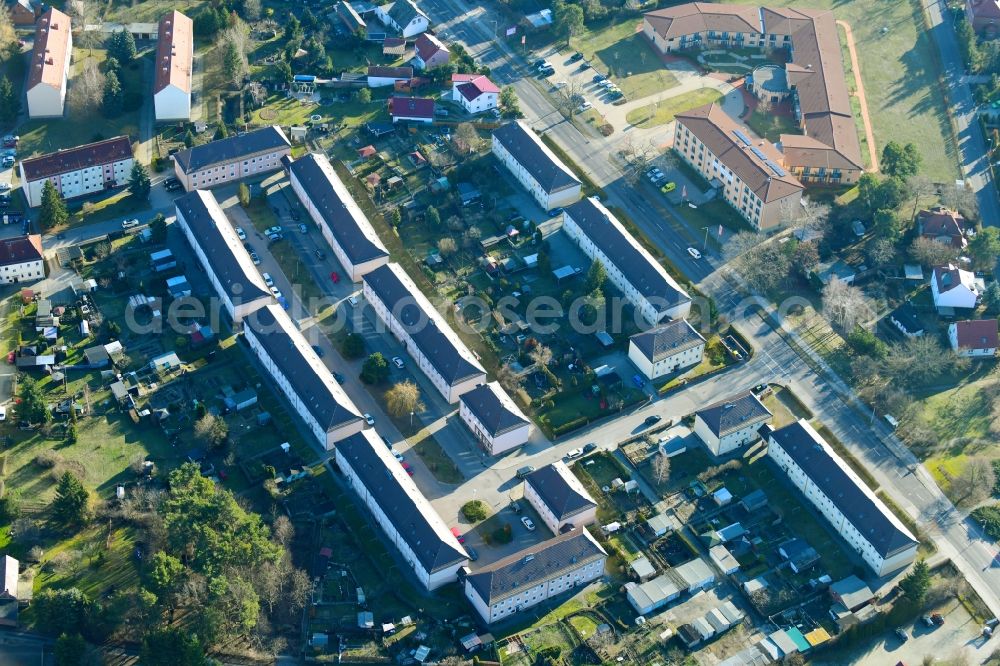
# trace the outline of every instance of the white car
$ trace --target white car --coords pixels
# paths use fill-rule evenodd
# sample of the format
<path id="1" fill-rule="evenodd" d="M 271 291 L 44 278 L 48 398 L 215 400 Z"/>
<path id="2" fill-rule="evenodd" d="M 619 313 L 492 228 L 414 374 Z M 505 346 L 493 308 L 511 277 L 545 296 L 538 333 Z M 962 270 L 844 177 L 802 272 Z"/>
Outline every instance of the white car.
<path id="1" fill-rule="evenodd" d="M 578 108 L 578 112 L 582 113 L 592 108 L 592 104 L 588 101 L 584 101 Z"/>
<path id="2" fill-rule="evenodd" d="M 275 298 L 276 299 L 280 299 L 282 298 L 282 294 L 280 290 L 276 287 L 274 286 L 270 286 L 270 291 Z"/>
<path id="3" fill-rule="evenodd" d="M 396 356 L 391 359 L 393 364 L 399 369 L 402 369 L 404 366 L 404 362 L 402 358 L 398 356 Z"/>
<path id="4" fill-rule="evenodd" d="M 525 516 L 521 517 L 521 521 L 525 528 L 531 531 L 535 531 L 535 526 L 533 522 L 530 518 Z"/>
<path id="5" fill-rule="evenodd" d="M 568 459 L 574 459 L 579 457 L 583 455 L 583 451 L 582 448 L 576 448 L 567 452 L 566 457 Z"/>
<path id="6" fill-rule="evenodd" d="M 137 227 L 140 224 L 138 219 L 133 218 L 129 219 L 123 221 L 121 225 L 123 229 L 129 229 Z"/>
<path id="7" fill-rule="evenodd" d="M 699 259 L 702 257 L 701 253 L 697 249 L 692 247 L 688 247 L 687 252 L 695 259 Z"/>
<path id="8" fill-rule="evenodd" d="M 375 421 L 372 415 L 368 413 L 363 413 L 363 417 L 366 423 L 370 426 L 374 426 L 375 422 Z"/>
<path id="9" fill-rule="evenodd" d="M 241 241 L 245 241 L 247 238 L 247 236 L 244 230 L 240 227 L 235 227 L 235 231 L 238 237 Z"/>
<path id="10" fill-rule="evenodd" d="M 353 306 L 356 307 L 358 304 L 358 298 L 353 295 L 348 298 L 348 302 Z"/>
<path id="11" fill-rule="evenodd" d="M 391 453 L 397 461 L 402 462 L 405 460 L 405 456 L 394 449 L 389 450 Z"/>
<path id="12" fill-rule="evenodd" d="M 11 190 L 11 183 L 7 182 L 0 182 L 0 192 L 6 192 Z"/>
<path id="13" fill-rule="evenodd" d="M 562 80 L 554 84 L 554 89 L 559 90 L 567 86 L 568 84 L 566 81 Z"/>
<path id="14" fill-rule="evenodd" d="M 2 405 L 0 405 L 0 421 L 4 421 L 6 420 L 7 410 L 6 406 Z"/>
<path id="15" fill-rule="evenodd" d="M 261 274 L 266 286 L 270 288 L 276 286 L 272 278 L 269 273 L 265 272 Z"/>

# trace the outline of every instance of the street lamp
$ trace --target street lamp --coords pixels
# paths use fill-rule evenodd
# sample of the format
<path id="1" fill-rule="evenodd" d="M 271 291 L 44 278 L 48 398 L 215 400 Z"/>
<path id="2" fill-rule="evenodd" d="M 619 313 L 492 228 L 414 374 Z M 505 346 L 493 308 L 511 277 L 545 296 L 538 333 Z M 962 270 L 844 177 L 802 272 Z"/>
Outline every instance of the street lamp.
<path id="1" fill-rule="evenodd" d="M 411 410 L 410 413 L 410 426 L 412 429 L 412 423 L 413 417 L 415 412 Z"/>

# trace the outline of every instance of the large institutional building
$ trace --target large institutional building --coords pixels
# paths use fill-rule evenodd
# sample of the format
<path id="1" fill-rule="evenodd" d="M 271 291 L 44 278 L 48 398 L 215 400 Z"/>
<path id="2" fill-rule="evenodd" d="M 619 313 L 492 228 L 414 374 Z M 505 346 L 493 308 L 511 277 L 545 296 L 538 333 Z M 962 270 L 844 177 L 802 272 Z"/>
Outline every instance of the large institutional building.
<path id="1" fill-rule="evenodd" d="M 573 173 L 541 140 L 526 122 L 519 120 L 507 124 L 495 130 L 492 137 L 492 152 L 504 165 L 521 185 L 525 187 L 540 206 L 547 210 L 568 205 L 577 201 L 581 195 L 582 183 Z"/>
<path id="2" fill-rule="evenodd" d="M 279 126 L 275 125 L 244 134 L 221 139 L 180 151 L 174 155 L 175 175 L 187 191 L 210 188 L 282 168 L 282 159 L 290 156 L 291 146 L 287 137 Z"/>
<path id="3" fill-rule="evenodd" d="M 133 155 L 130 140 L 125 135 L 108 139 L 20 161 L 19 168 L 22 187 L 29 207 L 38 207 L 41 203 L 43 189 L 46 181 L 51 181 L 63 198 L 69 199 L 126 186 L 133 166 Z"/>

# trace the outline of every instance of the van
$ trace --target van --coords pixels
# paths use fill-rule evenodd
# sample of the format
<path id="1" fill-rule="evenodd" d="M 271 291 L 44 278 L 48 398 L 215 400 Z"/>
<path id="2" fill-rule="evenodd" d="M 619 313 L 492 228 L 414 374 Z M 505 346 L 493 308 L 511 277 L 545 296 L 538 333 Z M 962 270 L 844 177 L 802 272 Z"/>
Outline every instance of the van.
<path id="1" fill-rule="evenodd" d="M 521 468 L 517 470 L 516 474 L 517 478 L 524 478 L 528 475 L 535 471 L 534 467 L 530 465 Z"/>
<path id="2" fill-rule="evenodd" d="M 885 414 L 883 418 L 890 426 L 894 431 L 899 426 L 898 422 L 893 416 L 889 414 Z"/>

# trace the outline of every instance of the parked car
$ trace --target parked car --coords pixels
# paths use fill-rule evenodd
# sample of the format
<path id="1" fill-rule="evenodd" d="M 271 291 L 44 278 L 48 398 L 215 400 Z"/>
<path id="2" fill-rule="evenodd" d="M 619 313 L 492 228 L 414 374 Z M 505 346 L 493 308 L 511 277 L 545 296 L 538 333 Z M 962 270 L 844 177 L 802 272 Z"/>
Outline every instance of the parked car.
<path id="1" fill-rule="evenodd" d="M 583 59 L 584 55 L 580 52 L 576 52 L 570 57 L 569 62 L 573 63 Z"/>
<path id="2" fill-rule="evenodd" d="M 15 157 L 8 155 L 2 159 L 2 167 L 6 168 L 11 167 L 15 164 Z"/>
<path id="3" fill-rule="evenodd" d="M 655 414 L 649 416 L 644 420 L 644 424 L 648 426 L 654 425 L 662 420 L 662 416 Z"/>
<path id="4" fill-rule="evenodd" d="M 307 234 L 308 232 L 308 228 L 306 224 L 302 223 L 301 222 L 298 226 L 299 231 L 303 234 Z"/>
<path id="5" fill-rule="evenodd" d="M 268 236 L 269 240 L 273 242 L 277 242 L 283 239 L 283 235 L 280 233 L 273 233 L 269 235 Z"/>
<path id="6" fill-rule="evenodd" d="M 577 112 L 582 113 L 592 108 L 592 104 L 588 101 L 585 101 L 578 107 Z"/>
<path id="7" fill-rule="evenodd" d="M 409 463 L 403 462 L 401 464 L 402 467 L 410 477 L 414 475 L 414 471 L 412 467 Z"/>
<path id="8" fill-rule="evenodd" d="M 390 452 L 398 462 L 405 462 L 405 456 L 397 451 L 393 448 L 390 448 Z"/>
<path id="9" fill-rule="evenodd" d="M 235 227 L 235 231 L 237 235 L 237 236 L 241 241 L 245 241 L 247 240 L 247 236 L 244 230 L 240 227 Z"/>
<path id="10" fill-rule="evenodd" d="M 7 192 L 11 190 L 11 183 L 7 182 L 0 182 L 0 192 Z"/>
<path id="11" fill-rule="evenodd" d="M 251 251 L 250 254 L 251 259 L 253 264 L 256 265 L 260 265 L 261 261 L 259 257 L 256 252 Z"/>
<path id="12" fill-rule="evenodd" d="M 540 70 L 545 69 L 554 69 L 551 64 L 544 60 L 540 60 L 535 62 L 535 68 Z"/>
<path id="13" fill-rule="evenodd" d="M 666 183 L 661 187 L 661 192 L 665 194 L 674 191 L 676 188 L 676 182 L 670 181 Z"/>
<path id="14" fill-rule="evenodd" d="M 538 59 L 532 63 L 532 67 L 537 68 L 535 69 L 542 67 L 542 66 L 547 64 L 547 62 L 543 59 Z"/>
<path id="15" fill-rule="evenodd" d="M 403 359 L 398 356 L 394 356 L 391 360 L 393 364 L 397 369 L 401 369 L 405 366 Z"/>
<path id="16" fill-rule="evenodd" d="M 546 214 L 549 217 L 555 217 L 563 213 L 563 208 L 559 207 L 548 210 Z"/>
<path id="17" fill-rule="evenodd" d="M 556 82 L 553 86 L 555 90 L 559 90 L 567 86 L 568 85 L 567 81 L 563 80 Z"/>
<path id="18" fill-rule="evenodd" d="M 451 530 L 452 535 L 454 536 L 459 543 L 464 543 L 465 539 L 464 535 L 461 532 L 458 527 L 452 527 Z"/>
<path id="19" fill-rule="evenodd" d="M 575 448 L 569 451 L 568 451 L 565 457 L 571 460 L 582 456 L 584 452 L 582 448 Z"/>
<path id="20" fill-rule="evenodd" d="M 595 74 L 592 80 L 593 83 L 598 84 L 608 79 L 604 75 L 600 74 Z"/>
<path id="21" fill-rule="evenodd" d="M 167 191 L 172 191 L 177 189 L 181 187 L 181 184 L 177 178 L 173 177 L 169 177 L 164 180 L 164 186 Z"/>
<path id="22" fill-rule="evenodd" d="M 581 71 L 585 71 L 589 69 L 590 69 L 591 65 L 587 62 L 581 62 L 579 66 L 579 70 Z"/>
<path id="23" fill-rule="evenodd" d="M 366 423 L 370 426 L 374 426 L 375 422 L 375 421 L 372 415 L 368 413 L 363 413 L 363 417 Z"/>
<path id="24" fill-rule="evenodd" d="M 535 467 L 528 465 L 517 469 L 516 474 L 517 478 L 523 478 L 535 471 Z"/>
<path id="25" fill-rule="evenodd" d="M 909 637 L 901 627 L 894 630 L 895 636 L 902 642 L 906 643 Z"/>
<path id="26" fill-rule="evenodd" d="M 335 284 L 340 282 L 340 277 L 338 272 L 333 270 L 330 274 L 330 278 Z"/>
<path id="27" fill-rule="evenodd" d="M 134 228 L 139 226 L 139 220 L 134 218 L 123 220 L 121 225 L 123 229 L 129 229 Z"/>
<path id="28" fill-rule="evenodd" d="M 343 384 L 345 380 L 344 376 L 338 372 L 333 372 L 333 375 L 338 384 Z"/>
<path id="29" fill-rule="evenodd" d="M 314 251 L 314 254 L 319 261 L 325 260 L 326 256 L 325 252 L 318 248 Z"/>
<path id="30" fill-rule="evenodd" d="M 311 347 L 318 357 L 323 358 L 325 354 L 325 352 L 320 346 L 316 345 L 312 345 Z"/>
<path id="31" fill-rule="evenodd" d="M 3 136 L 2 143 L 3 147 L 7 148 L 14 147 L 18 144 L 19 140 L 19 136 L 10 134 Z"/>
<path id="32" fill-rule="evenodd" d="M 634 374 L 632 378 L 633 382 L 637 388 L 642 388 L 645 384 L 645 380 L 642 375 L 638 374 Z"/>
<path id="33" fill-rule="evenodd" d="M 690 256 L 691 256 L 695 259 L 700 259 L 702 256 L 700 251 L 693 247 L 688 247 L 687 250 Z"/>
<path id="34" fill-rule="evenodd" d="M 469 557 L 470 561 L 477 561 L 479 557 L 477 551 L 471 547 L 465 545 L 465 549 Z"/>
<path id="35" fill-rule="evenodd" d="M 535 531 L 535 526 L 532 520 L 526 516 L 522 516 L 521 519 L 522 524 L 530 531 Z"/>
<path id="36" fill-rule="evenodd" d="M 358 304 L 358 298 L 353 295 L 348 298 L 348 301 L 352 307 L 356 307 Z"/>
<path id="37" fill-rule="evenodd" d="M 275 299 L 281 299 L 283 296 L 280 290 L 275 286 L 271 286 L 270 288 L 270 292 L 271 292 Z"/>
<path id="38" fill-rule="evenodd" d="M 591 442 L 591 443 L 586 444 L 583 448 L 584 455 L 585 454 L 589 453 L 597 449 L 597 444 Z"/>
<path id="39" fill-rule="evenodd" d="M 270 288 L 271 287 L 275 286 L 273 279 L 268 272 L 263 272 L 262 276 L 266 286 Z"/>
<path id="40" fill-rule="evenodd" d="M 275 234 L 279 234 L 284 230 L 280 225 L 276 225 L 265 230 L 264 235 L 269 236 Z"/>

